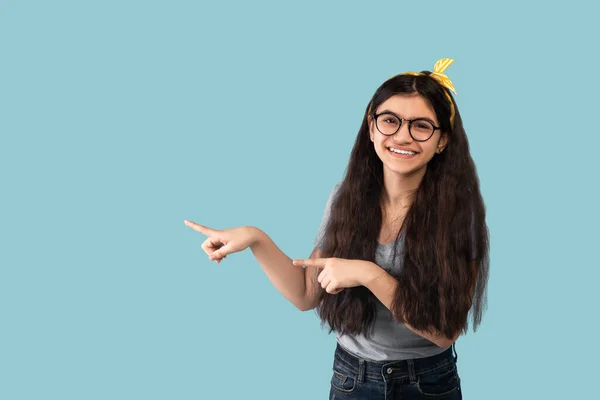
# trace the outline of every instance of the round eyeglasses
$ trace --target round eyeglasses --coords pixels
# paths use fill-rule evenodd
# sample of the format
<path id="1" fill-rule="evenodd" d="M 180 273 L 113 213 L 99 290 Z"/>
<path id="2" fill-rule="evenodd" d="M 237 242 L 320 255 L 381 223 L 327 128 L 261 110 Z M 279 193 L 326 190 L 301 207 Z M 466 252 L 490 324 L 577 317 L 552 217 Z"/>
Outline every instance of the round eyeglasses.
<path id="1" fill-rule="evenodd" d="M 378 114 L 374 114 L 373 116 L 377 128 L 382 135 L 390 136 L 398 132 L 401 127 L 403 121 L 408 122 L 408 128 L 410 136 L 416 141 L 422 142 L 427 140 L 432 137 L 435 131 L 441 129 L 426 119 L 415 119 L 411 120 L 399 117 L 393 113 L 389 112 Z"/>

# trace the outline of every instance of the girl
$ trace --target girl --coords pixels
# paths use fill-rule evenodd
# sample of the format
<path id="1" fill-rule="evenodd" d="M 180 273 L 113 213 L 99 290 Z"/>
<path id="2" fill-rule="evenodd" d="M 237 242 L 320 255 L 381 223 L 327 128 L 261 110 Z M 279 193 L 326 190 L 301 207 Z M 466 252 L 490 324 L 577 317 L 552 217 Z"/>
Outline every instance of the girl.
<path id="1" fill-rule="evenodd" d="M 369 102 L 353 148 L 344 178 L 331 191 L 310 259 L 291 261 L 261 229 L 246 226 L 219 231 L 187 221 L 186 225 L 208 236 L 202 247 L 212 261 L 219 262 L 229 254 L 250 248 L 270 280 L 285 297 L 301 310 L 316 309 L 323 323 L 327 323 L 337 337 L 329 399 L 462 399 L 454 341 L 468 329 L 468 315 L 472 316 L 474 329 L 480 324 L 486 304 L 489 267 L 489 247 L 484 205 L 478 179 L 459 111 L 450 93 L 454 88 L 444 71 L 454 60 L 442 59 L 435 64 L 434 71 L 410 72 L 394 76 L 382 84 Z"/>

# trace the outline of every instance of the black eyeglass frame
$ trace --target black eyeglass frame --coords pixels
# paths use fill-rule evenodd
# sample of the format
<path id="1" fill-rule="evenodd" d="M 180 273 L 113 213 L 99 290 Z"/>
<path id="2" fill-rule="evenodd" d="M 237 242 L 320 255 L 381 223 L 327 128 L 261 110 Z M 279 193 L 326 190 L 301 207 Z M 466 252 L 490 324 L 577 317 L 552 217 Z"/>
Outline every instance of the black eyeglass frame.
<path id="1" fill-rule="evenodd" d="M 372 114 L 372 118 L 374 119 L 375 125 L 377 129 L 382 135 L 387 136 L 392 136 L 396 134 L 401 128 L 404 121 L 408 121 L 408 127 L 409 133 L 413 140 L 420 142 L 424 142 L 430 139 L 434 134 L 436 130 L 440 130 L 442 128 L 435 125 L 430 121 L 426 119 L 422 118 L 418 118 L 410 120 L 409 119 L 401 118 L 393 112 L 386 111 L 378 114 Z M 387 114 L 392 115 L 400 121 L 399 127 L 394 133 L 390 134 L 386 134 L 382 132 L 379 128 L 377 123 L 378 117 L 382 115 L 386 115 Z M 427 139 L 421 140 L 415 138 L 412 134 L 412 125 L 414 121 L 424 121 L 431 125 L 434 129 L 433 128 L 431 135 Z"/>

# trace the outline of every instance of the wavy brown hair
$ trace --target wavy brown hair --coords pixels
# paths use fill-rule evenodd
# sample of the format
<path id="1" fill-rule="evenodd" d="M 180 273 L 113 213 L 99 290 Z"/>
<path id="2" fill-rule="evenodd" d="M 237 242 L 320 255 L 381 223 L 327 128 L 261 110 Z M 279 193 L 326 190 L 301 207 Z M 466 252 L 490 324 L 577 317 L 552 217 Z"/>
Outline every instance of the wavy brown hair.
<path id="1" fill-rule="evenodd" d="M 443 133 L 448 134 L 448 142 L 444 152 L 435 155 L 428 164 L 426 171 L 397 235 L 395 249 L 404 230 L 404 250 L 401 272 L 393 274 L 399 282 L 391 311 L 398 321 L 409 324 L 416 329 L 431 332 L 435 330 L 449 337 L 468 330 L 468 317 L 471 312 L 474 331 L 480 323 L 487 304 L 487 284 L 489 272 L 489 234 L 485 220 L 485 209 L 475 165 L 471 157 L 467 137 L 458 108 L 451 94 L 429 75 L 431 71 L 422 71 L 423 75 L 398 75 L 389 79 L 380 86 L 370 100 L 352 150 L 344 178 L 333 201 L 321 248 L 321 257 L 333 257 L 374 261 L 383 217 L 381 202 L 383 186 L 383 165 L 369 137 L 369 114 L 392 95 L 417 93 L 427 100 L 435 112 Z M 378 299 L 364 286 L 345 289 L 334 296 L 322 290 L 316 310 L 323 323 L 328 323 L 331 332 L 369 334 L 372 330 Z M 446 93 L 450 95 L 455 109 L 454 126 L 450 126 L 451 109 Z M 394 250 L 394 262 L 399 261 Z M 477 254 L 472 254 L 474 245 Z"/>

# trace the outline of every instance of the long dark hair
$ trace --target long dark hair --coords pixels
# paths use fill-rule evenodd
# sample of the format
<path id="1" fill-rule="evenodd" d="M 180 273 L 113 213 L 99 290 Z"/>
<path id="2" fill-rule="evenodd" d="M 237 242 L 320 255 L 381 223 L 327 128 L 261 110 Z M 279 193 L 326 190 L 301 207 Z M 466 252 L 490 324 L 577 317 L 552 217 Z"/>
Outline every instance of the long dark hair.
<path id="1" fill-rule="evenodd" d="M 430 71 L 422 71 L 423 75 L 398 75 L 389 79 L 378 88 L 368 105 L 351 154 L 344 178 L 333 201 L 321 249 L 321 257 L 333 257 L 374 261 L 383 217 L 381 202 L 383 183 L 383 165 L 374 148 L 369 135 L 369 115 L 392 95 L 417 93 L 427 100 L 433 108 L 444 133 L 448 135 L 448 143 L 444 151 L 431 159 L 396 238 L 396 247 L 403 231 L 405 249 L 401 271 L 393 274 L 399 281 L 391 311 L 399 322 L 407 322 L 414 328 L 430 332 L 436 330 L 451 338 L 459 332 L 468 330 L 468 317 L 471 312 L 475 331 L 486 308 L 489 267 L 489 235 L 485 219 L 485 209 L 475 165 L 470 155 L 469 145 L 458 108 L 450 94 L 455 109 L 454 126 L 450 124 L 451 108 L 446 89 L 429 76 Z M 322 290 L 316 310 L 323 323 L 328 323 L 331 331 L 337 331 L 343 334 L 355 333 L 370 334 L 375 319 L 377 298 L 365 287 L 347 288 L 334 296 Z M 473 256 L 473 244 L 477 252 Z"/>

